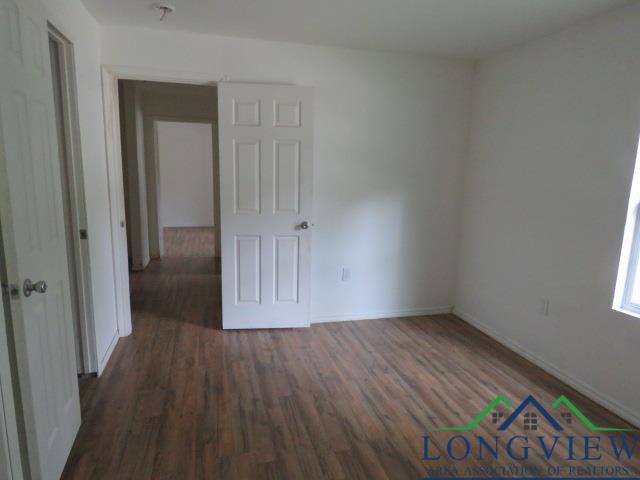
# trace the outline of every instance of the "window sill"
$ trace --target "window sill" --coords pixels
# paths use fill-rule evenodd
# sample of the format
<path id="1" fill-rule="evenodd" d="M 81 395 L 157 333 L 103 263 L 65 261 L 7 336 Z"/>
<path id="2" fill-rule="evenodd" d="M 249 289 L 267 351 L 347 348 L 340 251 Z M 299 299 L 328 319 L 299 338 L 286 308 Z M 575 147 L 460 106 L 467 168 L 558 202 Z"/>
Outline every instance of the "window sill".
<path id="1" fill-rule="evenodd" d="M 640 318 L 640 306 L 628 305 L 622 305 L 617 307 L 613 307 L 613 310 L 618 311 L 618 312 L 632 316 L 636 318 Z"/>

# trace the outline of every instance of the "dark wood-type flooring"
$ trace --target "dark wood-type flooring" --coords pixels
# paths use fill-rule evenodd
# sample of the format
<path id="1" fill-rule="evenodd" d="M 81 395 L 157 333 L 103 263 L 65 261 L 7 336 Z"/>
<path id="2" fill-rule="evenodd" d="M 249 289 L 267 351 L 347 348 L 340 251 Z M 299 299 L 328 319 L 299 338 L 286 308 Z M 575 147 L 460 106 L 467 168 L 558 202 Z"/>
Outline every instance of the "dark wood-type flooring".
<path id="1" fill-rule="evenodd" d="M 167 249 L 175 255 L 153 263 L 142 273 L 131 274 L 134 333 L 120 340 L 102 377 L 81 383 L 83 421 L 63 478 L 74 479 L 415 479 L 426 477 L 422 437 L 428 433 L 441 453 L 451 432 L 433 432 L 432 427 L 467 424 L 500 392 L 516 404 L 532 393 L 547 406 L 561 394 L 567 395 L 596 425 L 625 426 L 623 421 L 455 317 L 450 315 L 312 325 L 310 329 L 235 331 L 220 331 L 220 272 L 213 257 L 189 255 L 189 244 L 201 245 L 203 232 L 192 231 L 169 234 Z M 474 432 L 494 436 L 496 428 L 488 417 Z M 533 450 L 525 465 L 545 467 L 549 463 Z M 585 435 L 587 431 L 575 420 L 566 430 Z M 465 465 L 501 465 L 503 461 L 468 461 Z M 513 425 L 511 434 L 525 434 L 521 419 Z M 555 461 L 554 465 L 588 465 L 579 461 Z M 604 456 L 601 464 L 618 465 L 612 458 Z M 551 433 L 543 423 L 536 435 Z"/>

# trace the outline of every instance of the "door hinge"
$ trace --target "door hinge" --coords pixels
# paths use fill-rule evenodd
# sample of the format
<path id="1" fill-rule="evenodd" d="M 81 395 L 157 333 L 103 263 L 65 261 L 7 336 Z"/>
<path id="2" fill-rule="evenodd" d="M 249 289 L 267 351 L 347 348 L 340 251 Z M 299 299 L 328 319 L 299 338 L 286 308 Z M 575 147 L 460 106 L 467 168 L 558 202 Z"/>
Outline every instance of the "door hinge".
<path id="1" fill-rule="evenodd" d="M 3 295 L 9 295 L 12 299 L 16 299 L 20 297 L 20 289 L 18 285 L 14 284 L 8 284 L 2 283 L 2 291 Z"/>

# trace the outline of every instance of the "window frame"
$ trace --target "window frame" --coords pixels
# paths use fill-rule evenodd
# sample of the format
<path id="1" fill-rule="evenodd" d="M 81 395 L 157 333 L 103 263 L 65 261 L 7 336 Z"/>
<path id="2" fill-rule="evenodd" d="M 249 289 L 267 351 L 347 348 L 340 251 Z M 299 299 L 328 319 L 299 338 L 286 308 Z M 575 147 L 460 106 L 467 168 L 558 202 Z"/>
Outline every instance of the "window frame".
<path id="1" fill-rule="evenodd" d="M 631 246 L 627 263 L 627 268 L 620 308 L 640 316 L 640 303 L 634 303 L 631 299 L 636 281 L 638 280 L 637 269 L 639 263 L 640 251 L 640 201 L 635 206 L 634 222 Z"/>

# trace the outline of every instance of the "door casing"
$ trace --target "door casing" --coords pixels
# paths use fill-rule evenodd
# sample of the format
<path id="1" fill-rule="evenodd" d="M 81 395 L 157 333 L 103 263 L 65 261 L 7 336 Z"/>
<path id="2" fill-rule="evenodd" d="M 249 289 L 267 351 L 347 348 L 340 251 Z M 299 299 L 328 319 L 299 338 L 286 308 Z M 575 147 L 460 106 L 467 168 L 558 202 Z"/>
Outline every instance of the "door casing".
<path id="1" fill-rule="evenodd" d="M 57 44 L 59 54 L 58 63 L 62 117 L 62 131 L 65 138 L 64 145 L 64 158 L 60 159 L 62 176 L 66 174 L 66 181 L 62 185 L 69 190 L 62 193 L 69 195 L 71 231 L 73 235 L 73 250 L 67 253 L 72 256 L 75 269 L 75 277 L 69 280 L 74 281 L 77 294 L 78 317 L 77 322 L 77 333 L 81 357 L 81 373 L 98 372 L 98 364 L 95 339 L 95 325 L 93 313 L 90 256 L 86 210 L 82 154 L 81 150 L 74 54 L 74 45 L 55 26 L 49 23 L 49 37 Z"/>

